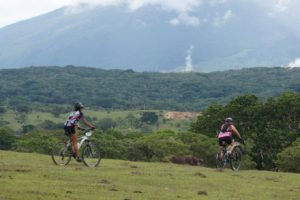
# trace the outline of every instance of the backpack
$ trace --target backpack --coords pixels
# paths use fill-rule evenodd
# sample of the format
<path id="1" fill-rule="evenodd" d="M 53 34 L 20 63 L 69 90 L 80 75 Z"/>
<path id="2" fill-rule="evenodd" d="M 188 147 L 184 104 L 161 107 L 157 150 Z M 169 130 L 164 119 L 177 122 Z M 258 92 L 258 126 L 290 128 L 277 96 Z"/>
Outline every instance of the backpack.
<path id="1" fill-rule="evenodd" d="M 231 124 L 224 123 L 221 130 L 222 133 L 229 132 L 231 131 L 229 129 L 230 125 Z"/>

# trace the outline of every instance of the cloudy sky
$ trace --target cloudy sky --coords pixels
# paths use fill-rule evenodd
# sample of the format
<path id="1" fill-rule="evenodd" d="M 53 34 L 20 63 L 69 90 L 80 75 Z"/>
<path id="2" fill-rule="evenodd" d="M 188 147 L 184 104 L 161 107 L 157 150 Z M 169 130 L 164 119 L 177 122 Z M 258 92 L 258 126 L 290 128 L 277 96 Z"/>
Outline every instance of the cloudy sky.
<path id="1" fill-rule="evenodd" d="M 0 0 L 0 28 L 4 26 L 48 12 L 66 5 L 70 5 L 74 6 L 81 2 L 88 3 L 92 5 L 105 5 L 118 4 L 122 3 L 128 5 L 128 8 L 134 11 L 142 7 L 150 5 L 154 5 L 162 7 L 164 9 L 174 11 L 178 13 L 178 17 L 171 20 L 170 24 L 174 25 L 185 24 L 193 26 L 197 26 L 201 23 L 201 19 L 198 19 L 189 13 L 193 11 L 205 4 L 209 4 L 212 6 L 216 6 L 221 4 L 225 4 L 229 2 L 239 1 L 241 0 L 8 0 Z M 300 5 L 300 0 L 244 0 L 245 4 L 248 2 L 255 2 L 265 8 L 268 15 L 270 16 L 277 17 L 289 24 L 294 25 L 300 16 L 300 14 L 296 14 Z M 225 22 L 231 18 L 234 14 L 229 8 L 227 12 L 222 15 L 214 22 L 216 26 L 220 26 Z"/>

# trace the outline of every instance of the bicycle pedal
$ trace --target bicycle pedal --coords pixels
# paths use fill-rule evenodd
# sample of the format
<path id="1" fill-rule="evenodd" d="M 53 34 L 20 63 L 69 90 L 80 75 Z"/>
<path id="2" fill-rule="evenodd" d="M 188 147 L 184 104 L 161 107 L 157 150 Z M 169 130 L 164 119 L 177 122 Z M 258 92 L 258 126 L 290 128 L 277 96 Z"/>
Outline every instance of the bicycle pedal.
<path id="1" fill-rule="evenodd" d="M 82 162 L 83 161 L 82 158 L 78 157 L 76 159 L 77 162 Z"/>

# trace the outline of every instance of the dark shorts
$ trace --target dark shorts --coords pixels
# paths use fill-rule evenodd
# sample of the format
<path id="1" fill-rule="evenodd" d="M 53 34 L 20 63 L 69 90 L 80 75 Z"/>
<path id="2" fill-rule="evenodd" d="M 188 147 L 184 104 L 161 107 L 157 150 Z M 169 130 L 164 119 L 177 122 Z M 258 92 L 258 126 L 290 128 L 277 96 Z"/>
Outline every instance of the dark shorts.
<path id="1" fill-rule="evenodd" d="M 219 145 L 222 146 L 226 146 L 226 144 L 229 145 L 232 143 L 232 137 L 228 136 L 228 137 L 219 138 Z"/>
<path id="2" fill-rule="evenodd" d="M 76 133 L 75 131 L 75 127 L 73 126 L 64 126 L 65 134 L 65 135 L 69 136 Z"/>

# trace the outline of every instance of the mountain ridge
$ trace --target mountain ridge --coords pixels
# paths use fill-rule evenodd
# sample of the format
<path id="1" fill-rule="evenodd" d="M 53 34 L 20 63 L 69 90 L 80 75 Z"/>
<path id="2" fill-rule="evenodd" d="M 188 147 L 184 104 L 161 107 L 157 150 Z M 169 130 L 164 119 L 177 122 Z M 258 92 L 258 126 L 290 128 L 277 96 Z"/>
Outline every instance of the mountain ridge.
<path id="1" fill-rule="evenodd" d="M 63 7 L 52 12 L 5 27 L 0 29 L 0 66 L 4 68 L 34 66 L 61 66 L 70 65 L 98 67 L 108 69 L 132 69 L 136 71 L 180 71 L 189 70 L 188 65 L 192 66 L 192 70 L 206 72 L 259 66 L 263 67 L 282 66 L 286 65 L 300 55 L 298 47 L 300 43 L 300 38 L 266 15 L 259 7 L 251 4 L 253 11 L 241 3 L 233 3 L 216 10 L 207 6 L 192 12 L 192 16 L 204 19 L 198 26 L 186 25 L 172 25 L 170 21 L 179 15 L 173 11 L 166 11 L 155 6 L 144 7 L 131 12 L 125 5 L 113 6 L 100 6 L 75 13 L 68 11 L 69 7 Z M 214 12 L 222 13 L 231 11 L 233 13 L 230 21 L 225 24 L 221 24 L 221 16 L 217 22 Z"/>

